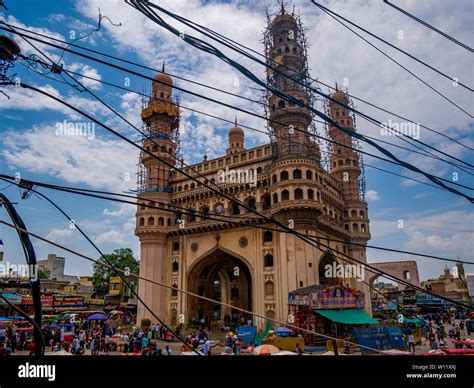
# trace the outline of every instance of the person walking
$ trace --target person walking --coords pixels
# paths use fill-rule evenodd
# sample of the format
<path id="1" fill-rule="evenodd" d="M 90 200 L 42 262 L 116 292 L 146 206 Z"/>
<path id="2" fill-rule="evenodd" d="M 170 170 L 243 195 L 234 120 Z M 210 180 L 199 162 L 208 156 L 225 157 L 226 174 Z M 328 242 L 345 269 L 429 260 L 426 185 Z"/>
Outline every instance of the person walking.
<path id="1" fill-rule="evenodd" d="M 203 353 L 206 356 L 208 356 L 210 352 L 210 341 L 211 340 L 207 339 L 204 344 Z"/>
<path id="2" fill-rule="evenodd" d="M 408 338 L 408 344 L 409 346 L 408 351 L 410 351 L 410 349 L 413 349 L 413 354 L 415 354 L 415 342 L 414 335 L 412 334 L 410 334 Z"/>
<path id="3" fill-rule="evenodd" d="M 299 343 L 296 343 L 296 346 L 295 351 L 297 355 L 302 355 L 303 353 L 303 352 L 301 348 Z"/>

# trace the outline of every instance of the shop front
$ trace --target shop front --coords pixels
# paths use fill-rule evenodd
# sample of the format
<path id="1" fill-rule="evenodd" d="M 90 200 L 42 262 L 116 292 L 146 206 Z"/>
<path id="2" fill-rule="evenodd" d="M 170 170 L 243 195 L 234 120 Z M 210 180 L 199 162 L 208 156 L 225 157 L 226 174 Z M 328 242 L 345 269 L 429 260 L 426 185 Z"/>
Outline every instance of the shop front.
<path id="1" fill-rule="evenodd" d="M 315 285 L 293 291 L 289 295 L 288 302 L 289 306 L 288 323 L 309 331 L 312 331 L 341 339 L 341 343 L 346 339 L 354 339 L 353 327 L 368 327 L 371 325 L 378 324 L 378 321 L 369 316 L 364 309 L 365 305 L 365 300 L 363 292 L 342 286 L 329 286 Z M 306 347 L 320 348 L 322 351 L 328 348 L 327 338 L 319 335 L 310 334 L 303 330 L 299 333 L 305 340 Z"/>

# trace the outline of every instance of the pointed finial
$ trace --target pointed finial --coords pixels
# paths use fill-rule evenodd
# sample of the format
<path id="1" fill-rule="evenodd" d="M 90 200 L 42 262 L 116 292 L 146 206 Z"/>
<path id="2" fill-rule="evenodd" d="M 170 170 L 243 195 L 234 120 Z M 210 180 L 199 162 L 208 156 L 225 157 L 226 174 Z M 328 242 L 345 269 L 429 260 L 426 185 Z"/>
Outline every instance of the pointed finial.
<path id="1" fill-rule="evenodd" d="M 236 127 L 238 125 L 237 120 L 237 116 L 235 116 L 235 120 L 234 123 Z"/>
<path id="2" fill-rule="evenodd" d="M 165 71 L 165 60 L 163 60 L 162 67 L 162 68 L 161 72 L 164 73 Z"/>
<path id="3" fill-rule="evenodd" d="M 338 88 L 337 80 L 335 85 L 336 91 L 340 90 Z"/>
<path id="4" fill-rule="evenodd" d="M 284 0 L 281 0 L 281 13 L 284 13 L 285 11 L 284 4 Z"/>

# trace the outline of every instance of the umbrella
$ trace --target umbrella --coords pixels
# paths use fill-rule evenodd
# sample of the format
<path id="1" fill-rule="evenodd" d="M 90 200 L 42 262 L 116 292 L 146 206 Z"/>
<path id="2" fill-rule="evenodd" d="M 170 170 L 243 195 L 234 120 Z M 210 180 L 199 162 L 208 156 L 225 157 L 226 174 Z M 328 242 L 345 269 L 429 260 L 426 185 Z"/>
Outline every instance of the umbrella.
<path id="1" fill-rule="evenodd" d="M 280 352 L 280 350 L 276 347 L 272 345 L 266 344 L 262 345 L 261 345 L 255 348 L 253 353 L 256 355 L 269 355 Z"/>
<path id="2" fill-rule="evenodd" d="M 87 318 L 87 321 L 105 321 L 109 319 L 103 314 L 101 313 L 95 313 L 97 314 L 93 314 Z"/>

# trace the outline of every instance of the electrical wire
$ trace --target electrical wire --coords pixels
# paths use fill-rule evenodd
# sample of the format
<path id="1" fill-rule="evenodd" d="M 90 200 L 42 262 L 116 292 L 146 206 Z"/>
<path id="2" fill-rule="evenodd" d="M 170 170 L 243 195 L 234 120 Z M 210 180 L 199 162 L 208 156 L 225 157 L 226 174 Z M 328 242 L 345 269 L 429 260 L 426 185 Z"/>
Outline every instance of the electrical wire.
<path id="1" fill-rule="evenodd" d="M 291 324 L 287 322 L 281 321 L 274 318 L 270 318 L 260 314 L 238 307 L 200 295 L 191 292 L 153 279 L 150 279 L 134 273 L 130 273 L 130 275 L 144 281 L 163 287 L 209 302 L 234 309 L 235 310 L 276 323 L 304 332 L 332 340 L 336 340 L 339 338 L 334 337 L 314 331 L 305 329 Z M 42 241 L 54 246 L 99 265 L 110 267 L 100 261 L 96 260 L 76 251 L 29 231 L 27 231 L 1 220 L 0 223 L 9 227 L 28 234 Z M 383 351 L 353 342 L 349 341 L 345 341 L 354 345 L 383 354 L 387 354 L 383 352 Z M 120 269 L 116 271 L 125 273 L 125 271 Z"/>
<path id="2" fill-rule="evenodd" d="M 448 79 L 452 82 L 456 78 L 448 75 L 437 69 L 425 62 L 417 58 L 413 55 L 383 39 L 358 25 L 354 23 L 333 11 L 332 11 L 320 4 L 313 0 L 310 0 L 313 4 L 321 9 L 326 11 L 334 15 L 362 31 L 371 36 L 384 43 L 394 49 L 402 53 L 421 64 Z M 473 93 L 473 89 L 458 81 L 458 84 Z"/>
<path id="3" fill-rule="evenodd" d="M 332 126 L 339 129 L 346 134 L 356 139 L 364 141 L 406 168 L 421 174 L 428 178 L 436 184 L 440 185 L 456 194 L 464 197 L 474 204 L 474 199 L 460 192 L 445 185 L 439 180 L 430 174 L 423 171 L 417 167 L 403 161 L 384 148 L 380 146 L 375 142 L 356 132 L 351 129 L 342 127 L 337 123 L 325 114 L 307 105 L 298 99 L 279 90 L 263 82 L 255 76 L 252 72 L 228 57 L 213 46 L 208 43 L 189 35 L 184 35 L 176 29 L 165 22 L 158 15 L 156 18 L 152 18 L 152 20 L 174 34 L 179 36 L 186 42 L 203 51 L 207 52 L 216 56 L 236 69 L 248 78 L 261 86 L 265 87 L 268 91 L 285 100 L 307 109 L 318 116 L 322 118 Z M 136 1 L 127 1 L 128 4 L 132 3 L 137 6 Z M 295 79 L 285 75 L 286 77 L 296 81 Z M 161 8 L 153 4 L 154 8 Z M 331 97 L 327 96 L 326 97 L 333 100 Z M 141 10 L 139 5 L 137 9 Z M 165 10 L 164 12 L 170 13 Z M 145 13 L 149 18 L 149 15 Z"/>
<path id="4" fill-rule="evenodd" d="M 264 116 L 259 115 L 241 108 L 230 105 L 222 102 L 176 86 L 174 86 L 174 89 L 199 97 L 211 102 L 219 104 L 262 119 L 287 127 L 289 127 L 288 125 L 281 123 L 275 120 L 269 119 Z M 164 83 L 160 81 L 136 72 L 132 70 L 121 67 L 81 53 L 73 52 L 78 55 L 118 69 L 158 83 Z M 307 134 L 310 136 L 322 139 L 334 144 L 336 144 L 349 149 L 354 149 L 354 148 L 316 134 L 308 132 L 299 128 L 294 128 L 294 130 Z M 391 160 L 377 156 L 362 150 L 357 150 L 359 152 L 393 164 L 399 165 L 401 164 Z M 446 179 L 438 177 L 435 178 L 457 186 L 463 187 L 473 190 L 470 188 L 455 182 L 452 182 Z M 48 44 L 48 43 L 34 37 L 28 36 L 29 38 Z M 19 33 L 15 31 L 9 31 L 16 33 L 24 38 L 24 34 Z M 470 166 L 472 165 L 464 161 L 454 158 Z M 447 186 L 446 185 L 446 190 L 451 191 Z M 52 45 L 58 48 L 58 46 Z M 351 133 L 355 133 L 353 130 Z M 68 51 L 72 50 L 66 49 Z"/>
<path id="5" fill-rule="evenodd" d="M 424 26 L 441 35 L 447 39 L 464 48 L 472 53 L 473 52 L 474 52 L 473 48 L 472 48 L 440 30 L 426 22 L 401 8 L 392 3 L 391 3 L 387 0 L 383 0 L 386 4 L 392 7 L 407 16 L 413 19 Z"/>
<path id="6" fill-rule="evenodd" d="M 474 116 L 452 100 L 438 90 L 406 67 L 365 38 L 336 17 L 324 9 L 323 11 L 337 22 L 353 33 L 369 45 L 375 49 L 391 61 L 400 67 L 407 72 L 444 99 L 467 115 L 472 118 L 474 118 Z"/>
<path id="7" fill-rule="evenodd" d="M 43 198 L 47 201 L 54 207 L 66 218 L 71 222 L 74 222 L 75 229 L 77 229 L 80 233 L 94 248 L 100 255 L 101 257 L 107 264 L 121 279 L 123 283 L 137 299 L 150 313 L 153 317 L 175 337 L 187 347 L 186 341 L 181 338 L 178 334 L 167 325 L 163 321 L 143 300 L 135 290 L 133 286 L 128 281 L 124 275 L 113 265 L 107 257 L 101 250 L 88 236 L 76 222 L 56 203 L 44 194 L 30 187 L 29 191 L 33 192 Z M 196 350 L 195 352 L 196 354 L 201 355 Z"/>
<path id="8" fill-rule="evenodd" d="M 41 94 L 49 96 L 53 99 L 69 107 L 78 113 L 88 118 L 127 142 L 149 154 L 153 155 L 152 153 L 137 145 L 124 136 L 118 133 L 106 125 L 100 122 L 91 116 L 59 98 L 48 93 L 42 90 L 21 82 L 20 86 L 36 91 Z M 274 223 L 298 237 L 302 240 L 319 249 L 319 245 L 320 245 L 332 251 L 332 248 L 319 242 L 317 247 L 312 241 L 307 239 L 306 236 L 300 233 L 271 217 L 266 216 L 260 213 L 243 203 L 230 196 L 225 193 L 221 193 L 222 196 L 226 197 L 232 201 L 239 204 L 251 212 L 260 216 L 270 222 Z M 430 294 L 443 298 L 442 296 L 412 285 L 404 280 L 385 273 L 386 276 L 390 276 L 396 281 L 418 289 L 427 294 Z M 353 258 L 347 255 L 343 254 L 349 261 L 350 264 L 353 261 L 378 271 L 382 274 L 385 272 L 369 266 L 368 264 Z M 461 306 L 466 307 L 466 305 L 462 303 L 449 299 L 450 302 Z M 2 82 L 0 85 L 11 85 L 16 84 L 13 82 Z M 188 176 L 192 179 L 197 181 L 194 177 Z M 165 160 L 163 163 L 168 164 Z M 182 172 L 183 174 L 187 174 L 186 172 Z"/>
<path id="9" fill-rule="evenodd" d="M 153 21 L 181 38 L 186 42 L 201 50 L 212 54 L 235 68 L 245 76 L 274 94 L 286 100 L 308 109 L 313 113 L 327 121 L 327 116 L 323 115 L 312 107 L 296 98 L 289 100 L 290 96 L 285 93 L 279 93 L 278 89 L 271 88 L 266 84 L 255 76 L 251 71 L 232 60 L 216 48 L 203 40 L 182 33 L 167 23 L 159 16 L 151 10 L 151 7 L 158 9 L 173 18 L 201 33 L 258 63 L 286 78 L 341 106 L 379 126 L 390 128 L 396 133 L 398 132 L 389 126 L 359 111 L 354 108 L 323 93 L 300 79 L 301 78 L 297 73 L 295 77 L 291 77 L 279 69 L 279 64 L 274 61 L 278 67 L 272 67 L 267 63 L 260 60 L 235 46 L 216 38 L 215 36 L 222 37 L 222 35 L 214 32 L 208 28 L 202 26 L 183 17 L 179 16 L 156 5 L 149 2 L 144 3 L 133 0 L 126 0 L 126 3 L 138 10 Z M 400 135 L 436 150 L 446 156 L 459 160 L 453 156 L 449 155 L 403 133 L 400 133 Z M 352 135 L 352 132 L 346 131 L 336 123 L 331 122 L 330 124 L 341 130 L 350 136 L 360 138 L 356 135 Z M 229 38 L 223 38 L 228 42 Z"/>
<path id="10" fill-rule="evenodd" d="M 169 213 L 193 216 L 197 216 L 203 219 L 211 220 L 228 223 L 244 227 L 248 227 L 260 229 L 267 231 L 272 231 L 284 233 L 288 233 L 287 231 L 251 223 L 248 221 L 264 221 L 259 218 L 254 218 L 240 217 L 240 222 L 238 216 L 235 217 L 227 215 L 223 216 L 211 215 L 209 213 L 197 210 L 193 212 L 189 211 L 195 209 L 186 208 L 170 204 L 165 204 L 169 207 L 158 206 L 143 202 L 132 202 L 103 196 L 97 194 L 102 194 L 110 196 L 128 198 L 140 201 L 140 198 L 130 195 L 105 191 L 78 188 L 66 186 L 60 186 L 36 181 L 22 180 L 18 183 L 11 183 L 27 190 L 34 186 L 38 186 L 58 191 L 67 192 L 93 198 L 108 200 L 115 202 L 137 206 L 141 206 L 152 209 L 164 211 Z M 402 250 L 346 241 L 324 237 L 320 237 L 325 240 L 333 242 L 337 242 L 349 245 L 364 247 L 392 252 L 407 254 L 417 256 L 451 262 L 467 264 L 474 264 L 474 262 L 459 260 Z M 0 173 L 0 180 L 9 182 L 14 178 Z M 318 237 L 306 236 L 317 240 Z M 172 207 L 179 210 L 173 210 L 169 208 Z"/>
<path id="11" fill-rule="evenodd" d="M 441 161 L 453 166 L 474 177 L 474 173 L 465 169 L 474 169 L 474 167 L 466 167 L 442 158 L 427 151 L 421 152 L 401 146 L 391 142 L 385 141 L 368 135 L 364 135 L 369 139 L 376 140 L 381 143 L 390 145 L 394 147 Z M 66 73 L 71 74 L 110 86 L 145 97 L 156 99 L 157 101 L 168 102 L 166 99 L 152 96 L 145 93 L 141 92 L 109 82 L 93 77 L 77 72 L 72 71 L 68 69 L 62 69 Z M 197 114 L 213 118 L 227 123 L 234 124 L 232 120 L 222 118 L 212 114 L 194 109 L 180 104 L 180 108 Z M 252 131 L 268 135 L 266 131 L 262 130 L 239 123 L 240 127 L 248 129 Z M 39 72 L 36 72 L 45 78 L 71 86 L 68 82 L 62 81 Z M 297 141 L 292 141 L 292 144 L 302 145 L 300 146 L 307 148 L 307 144 L 304 144 Z M 275 134 L 275 139 L 288 139 Z M 325 122 L 318 120 L 312 120 L 315 122 L 325 124 Z M 286 111 L 286 109 L 278 108 L 277 111 Z M 410 143 L 414 147 L 421 149 L 420 147 Z M 401 138 L 402 140 L 406 141 L 405 139 Z M 321 149 L 320 152 L 324 152 Z M 435 187 L 437 186 L 431 185 L 431 186 Z"/>
<path id="12" fill-rule="evenodd" d="M 15 25 L 0 21 L 0 24 L 4 24 L 10 27 L 24 31 L 61 43 L 89 52 L 93 53 L 125 63 L 156 72 L 160 72 L 161 70 L 135 62 L 105 53 L 72 43 L 44 34 Z M 474 150 L 473 148 L 443 133 L 407 118 L 354 95 L 347 93 L 348 96 L 353 99 L 359 101 L 385 113 L 387 113 L 405 121 L 418 125 L 422 128 L 441 136 L 469 150 Z M 237 94 L 205 84 L 174 74 L 167 71 L 163 73 L 177 79 L 197 85 L 235 97 L 253 102 L 255 101 L 242 95 Z M 330 85 L 315 78 L 308 76 L 309 80 L 320 84 L 332 90 L 337 90 L 335 87 Z M 241 44 L 240 45 L 260 56 L 264 57 L 267 60 L 274 62 L 274 61 L 259 52 Z M 229 38 L 225 38 L 233 43 L 237 43 Z M 287 67 L 283 64 L 282 66 Z"/>

